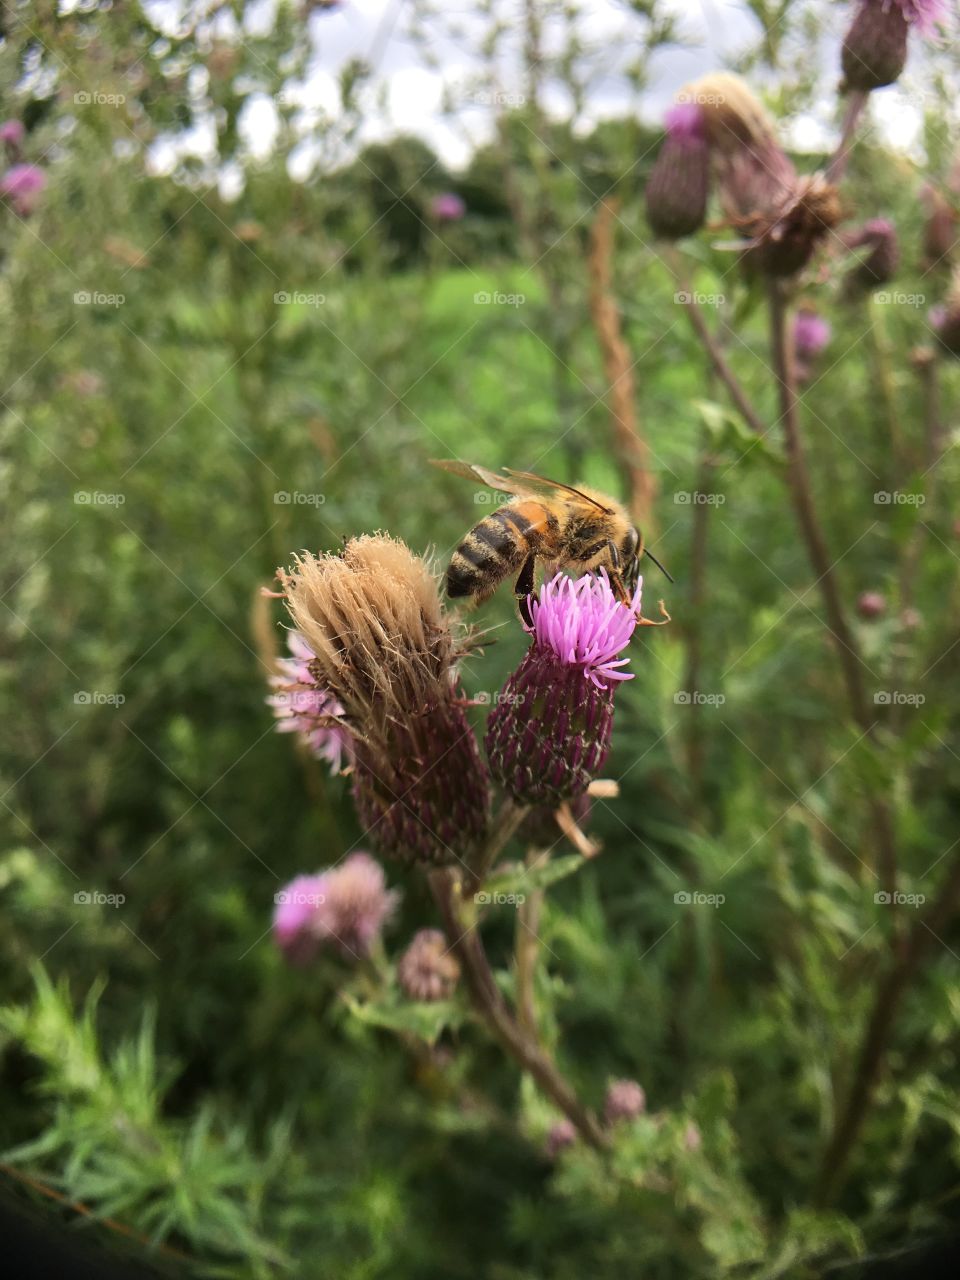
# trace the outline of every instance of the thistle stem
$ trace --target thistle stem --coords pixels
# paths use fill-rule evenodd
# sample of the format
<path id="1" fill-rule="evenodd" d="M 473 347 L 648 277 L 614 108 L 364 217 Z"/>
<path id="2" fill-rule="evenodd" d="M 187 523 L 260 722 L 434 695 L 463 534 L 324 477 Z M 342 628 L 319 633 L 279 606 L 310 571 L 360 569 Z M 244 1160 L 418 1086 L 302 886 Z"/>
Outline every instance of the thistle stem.
<path id="1" fill-rule="evenodd" d="M 825 175 L 828 182 L 837 183 L 842 179 L 846 169 L 860 117 L 868 100 L 868 92 L 863 90 L 853 90 L 849 94 L 843 120 L 840 139 L 837 148 L 828 164 Z"/>
<path id="2" fill-rule="evenodd" d="M 544 894 L 543 889 L 533 889 L 528 893 L 525 901 L 518 906 L 515 936 L 515 963 L 517 990 L 517 1011 L 519 1024 L 524 1033 L 536 1042 L 540 1041 L 536 1003 L 536 974 L 539 951 L 539 930 Z M 550 850 L 529 849 L 526 859 L 528 869 L 548 861 Z"/>
<path id="3" fill-rule="evenodd" d="M 529 812 L 529 806 L 519 804 L 510 797 L 505 797 L 491 825 L 486 842 L 479 852 L 467 878 L 466 890 L 471 894 L 477 891 L 484 883 L 498 856 Z"/>
<path id="4" fill-rule="evenodd" d="M 443 867 L 429 872 L 430 885 L 442 917 L 446 934 L 461 963 L 474 1007 L 493 1036 L 522 1069 L 528 1072 L 544 1092 L 567 1117 L 587 1143 L 598 1150 L 607 1146 L 606 1136 L 592 1113 L 585 1108 L 552 1059 L 525 1034 L 514 1017 L 496 983 L 475 921 L 463 919 L 461 891 L 456 872 Z"/>

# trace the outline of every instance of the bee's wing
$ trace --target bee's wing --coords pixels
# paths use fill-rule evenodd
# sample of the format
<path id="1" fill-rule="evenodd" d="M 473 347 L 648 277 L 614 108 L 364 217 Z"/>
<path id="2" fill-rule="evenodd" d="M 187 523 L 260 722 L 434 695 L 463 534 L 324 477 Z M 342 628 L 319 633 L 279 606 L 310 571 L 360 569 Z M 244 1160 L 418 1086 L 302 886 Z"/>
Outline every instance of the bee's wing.
<path id="1" fill-rule="evenodd" d="M 456 459 L 430 459 L 431 464 L 439 468 L 462 477 L 476 481 L 496 490 L 516 495 L 528 495 L 533 491 L 529 485 L 521 483 L 507 475 L 502 475 L 478 465 L 469 464 Z"/>
<path id="2" fill-rule="evenodd" d="M 514 470 L 510 468 L 504 468 L 508 475 L 523 483 L 525 492 L 536 492 L 553 494 L 562 493 L 573 495 L 583 502 L 605 512 L 609 510 L 598 501 L 574 487 L 561 482 L 553 481 L 533 473 Z"/>

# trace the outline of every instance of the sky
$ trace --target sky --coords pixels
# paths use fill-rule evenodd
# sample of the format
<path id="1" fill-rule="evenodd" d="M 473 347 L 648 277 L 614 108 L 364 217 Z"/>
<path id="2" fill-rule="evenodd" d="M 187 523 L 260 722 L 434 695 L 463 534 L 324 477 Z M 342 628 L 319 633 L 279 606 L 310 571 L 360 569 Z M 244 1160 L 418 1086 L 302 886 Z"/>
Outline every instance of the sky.
<path id="1" fill-rule="evenodd" d="M 309 126 L 325 115 L 335 118 L 338 108 L 337 80 L 340 70 L 353 58 L 373 62 L 382 93 L 365 118 L 359 144 L 378 141 L 404 131 L 423 137 L 452 170 L 465 167 L 474 148 L 491 136 L 497 106 L 478 99 L 475 83 L 480 65 L 473 51 L 484 28 L 471 0 L 444 3 L 444 23 L 460 27 L 459 38 L 431 29 L 425 44 L 435 63 L 428 66 L 423 47 L 410 37 L 411 8 L 409 0 L 344 0 L 335 10 L 316 12 L 307 20 L 312 52 L 304 83 L 289 86 L 287 97 L 296 107 L 306 135 L 289 160 L 293 177 L 306 179 L 321 161 L 321 150 Z M 636 111 L 653 124 L 685 83 L 712 70 L 731 66 L 739 54 L 756 43 L 759 27 L 743 0 L 660 0 L 678 19 L 683 43 L 658 49 L 649 65 L 647 83 L 638 100 L 623 71 L 636 48 L 637 21 L 618 0 L 587 0 L 581 32 L 595 49 L 596 74 L 580 124 L 588 130 L 601 119 Z M 821 150 L 834 139 L 838 48 L 851 6 L 821 5 L 828 29 L 821 47 L 809 50 L 811 59 L 822 67 L 823 95 L 821 108 L 793 122 L 786 143 L 800 150 Z M 874 115 L 891 145 L 911 150 L 920 136 L 922 116 L 911 91 L 909 69 L 903 85 L 872 94 Z M 241 124 L 242 134 L 253 156 L 269 154 L 280 125 L 276 102 L 262 94 L 252 96 Z M 161 141 L 154 147 L 150 166 L 157 172 L 171 171 L 182 153 L 209 158 L 214 152 L 212 128 L 198 128 L 186 139 Z M 503 94 L 519 92 L 516 52 L 518 38 L 510 34 L 498 70 Z M 559 117 L 570 114 L 570 100 L 559 85 L 546 85 L 542 106 Z M 272 21 L 274 0 L 255 0 L 248 13 L 248 28 L 264 30 Z M 162 23 L 176 24 L 181 0 L 147 0 L 151 15 Z M 225 174 L 222 185 L 226 196 L 243 181 L 239 174 Z M 452 119 L 442 111 L 445 96 L 457 106 Z M 547 43 L 560 34 L 546 30 Z"/>

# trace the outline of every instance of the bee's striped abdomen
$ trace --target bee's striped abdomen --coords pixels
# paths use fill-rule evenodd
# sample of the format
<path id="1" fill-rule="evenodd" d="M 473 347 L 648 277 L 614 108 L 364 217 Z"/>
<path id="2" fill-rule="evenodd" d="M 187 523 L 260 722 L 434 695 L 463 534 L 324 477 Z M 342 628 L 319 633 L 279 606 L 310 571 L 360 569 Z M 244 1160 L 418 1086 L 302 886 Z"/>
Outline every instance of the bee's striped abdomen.
<path id="1" fill-rule="evenodd" d="M 531 543 L 531 536 L 536 530 L 535 524 L 512 504 L 496 511 L 477 524 L 467 535 L 453 554 L 447 573 L 447 593 L 452 597 L 472 596 L 492 591 L 502 579 L 520 566 L 524 559 L 536 549 Z"/>

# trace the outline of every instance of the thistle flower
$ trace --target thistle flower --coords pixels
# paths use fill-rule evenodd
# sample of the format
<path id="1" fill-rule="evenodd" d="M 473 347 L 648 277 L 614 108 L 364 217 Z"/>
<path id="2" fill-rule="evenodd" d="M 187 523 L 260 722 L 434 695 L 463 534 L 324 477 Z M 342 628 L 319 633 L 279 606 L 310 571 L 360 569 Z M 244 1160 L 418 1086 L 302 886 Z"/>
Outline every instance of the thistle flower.
<path id="1" fill-rule="evenodd" d="M 355 959 L 369 953 L 396 907 L 398 893 L 387 889 L 383 869 L 368 853 L 358 851 L 350 855 L 339 865 L 317 874 L 298 877 L 276 896 L 273 929 L 275 940 L 288 959 L 297 964 L 307 963 L 324 946 L 332 947 L 344 955 Z"/>
<path id="2" fill-rule="evenodd" d="M 431 210 L 434 218 L 439 221 L 457 221 L 463 218 L 466 212 L 466 204 L 460 196 L 452 192 L 444 192 L 433 197 L 431 204 Z"/>
<path id="3" fill-rule="evenodd" d="M 343 715 L 343 709 L 328 691 L 317 685 L 311 668 L 316 656 L 301 635 L 291 630 L 286 639 L 292 657 L 277 659 L 279 674 L 269 677 L 269 684 L 276 691 L 265 700 L 273 708 L 278 732 L 295 732 L 315 757 L 328 761 L 333 775 L 341 771 L 345 752 L 349 752 L 349 731 L 336 721 Z"/>
<path id="4" fill-rule="evenodd" d="M 518 668 L 508 680 L 488 721 L 485 743 L 494 776 L 521 804 L 555 803 L 582 794 L 608 754 L 612 728 L 614 687 L 633 676 L 620 670 L 629 660 L 618 656 L 632 637 L 639 616 L 642 579 L 630 608 L 617 601 L 604 574 L 588 574 L 575 581 L 560 574 L 541 587 L 538 598 L 530 597 L 532 643 Z"/>
<path id="5" fill-rule="evenodd" d="M 634 1120 L 646 1110 L 646 1094 L 639 1082 L 627 1079 L 618 1079 L 610 1082 L 607 1089 L 604 1108 L 604 1117 L 607 1124 L 612 1125 L 623 1120 Z"/>
<path id="6" fill-rule="evenodd" d="M 899 251 L 895 228 L 888 219 L 878 218 L 867 221 L 860 230 L 846 239 L 850 249 L 867 248 L 868 252 L 846 276 L 846 291 L 848 296 L 871 290 L 878 285 L 888 282 L 894 276 L 899 260 Z"/>
<path id="7" fill-rule="evenodd" d="M 409 863 L 446 863 L 465 856 L 481 840 L 487 825 L 489 779 L 457 692 L 455 639 L 440 604 L 436 579 L 428 566 L 401 542 L 381 535 L 350 539 L 341 555 L 300 555 L 290 570 L 279 575 L 293 622 L 314 655 L 309 667 L 315 683 L 337 701 L 352 742 L 354 791 L 359 817 L 382 853 Z"/>
<path id="8" fill-rule="evenodd" d="M 574 1144 L 577 1136 L 576 1130 L 572 1123 L 569 1119 L 563 1118 L 554 1123 L 548 1132 L 545 1144 L 545 1152 L 549 1159 L 556 1159 L 560 1152 Z"/>
<path id="9" fill-rule="evenodd" d="M 794 319 L 794 349 L 797 360 L 806 365 L 818 356 L 828 344 L 831 336 L 831 326 L 828 320 L 810 308 L 799 308 Z"/>
<path id="10" fill-rule="evenodd" d="M 16 119 L 10 119 L 0 123 L 0 141 L 7 149 L 10 156 L 14 158 L 19 155 L 21 145 L 25 136 L 25 129 L 23 123 Z"/>
<path id="11" fill-rule="evenodd" d="M 460 976 L 460 965 L 451 950 L 444 934 L 436 929 L 422 929 L 416 933 L 397 966 L 398 981 L 404 992 L 412 999 L 420 1001 L 436 1001 L 448 998 L 453 994 Z"/>
<path id="12" fill-rule="evenodd" d="M 943 0 L 860 0 L 860 4 L 844 39 L 841 56 L 843 79 L 841 90 L 870 91 L 893 83 L 899 78 L 906 62 L 909 30 L 912 25 L 921 35 L 930 36 L 946 14 Z"/>
<path id="13" fill-rule="evenodd" d="M 721 204 L 731 223 L 748 242 L 745 263 L 775 277 L 792 275 L 806 265 L 820 240 L 839 222 L 841 212 L 837 190 L 820 174 L 800 177 L 779 142 L 769 115 L 744 81 L 732 73 L 713 73 L 690 85 L 683 96 L 701 104 L 716 169 Z"/>
<path id="14" fill-rule="evenodd" d="M 46 174 L 39 167 L 29 164 L 15 164 L 0 179 L 0 197 L 8 200 L 11 206 L 19 216 L 25 217 L 32 213 L 47 182 Z"/>
<path id="15" fill-rule="evenodd" d="M 666 136 L 647 183 L 645 195 L 647 220 L 655 235 L 668 240 L 674 240 L 696 232 L 704 223 L 709 195 L 710 155 L 702 109 L 696 102 L 679 102 L 665 113 Z"/>
<path id="16" fill-rule="evenodd" d="M 860 594 L 857 600 L 857 611 L 861 618 L 868 620 L 874 620 L 884 614 L 886 610 L 886 599 L 880 592 L 868 591 Z"/>

